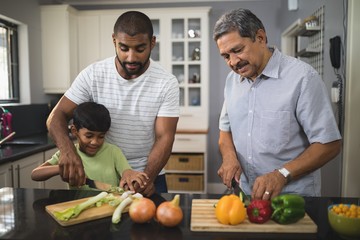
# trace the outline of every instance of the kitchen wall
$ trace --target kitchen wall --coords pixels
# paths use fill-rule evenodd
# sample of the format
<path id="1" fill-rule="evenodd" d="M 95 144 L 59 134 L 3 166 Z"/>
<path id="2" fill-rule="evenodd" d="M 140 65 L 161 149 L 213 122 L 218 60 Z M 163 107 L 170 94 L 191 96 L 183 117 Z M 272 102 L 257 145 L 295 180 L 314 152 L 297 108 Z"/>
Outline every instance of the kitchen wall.
<path id="1" fill-rule="evenodd" d="M 330 92 L 331 83 L 336 79 L 330 64 L 328 51 L 329 45 L 329 38 L 335 35 L 343 36 L 343 18 L 344 14 L 342 10 L 343 1 L 333 0 L 299 0 L 299 9 L 296 11 L 289 12 L 287 8 L 287 0 L 263 0 L 253 1 L 250 0 L 246 1 L 224 1 L 216 2 L 212 1 L 206 2 L 178 3 L 148 4 L 139 4 L 111 6 L 77 6 L 78 9 L 100 9 L 166 7 L 211 6 L 210 21 L 211 32 L 216 21 L 224 12 L 239 7 L 248 8 L 254 12 L 263 22 L 267 31 L 269 44 L 281 48 L 280 43 L 281 32 L 289 25 L 299 18 L 303 19 L 307 17 L 322 5 L 325 5 L 325 25 L 324 76 L 324 80 Z M 59 97 L 44 94 L 42 90 L 42 79 L 40 23 L 40 13 L 39 4 L 54 2 L 50 0 L 1 0 L 0 14 L 10 17 L 27 24 L 29 28 L 29 51 L 30 65 L 31 99 L 31 103 L 46 103 Z M 217 175 L 217 170 L 221 163 L 221 157 L 218 151 L 217 145 L 218 135 L 218 119 L 221 109 L 223 98 L 223 88 L 226 76 L 229 71 L 223 60 L 219 55 L 218 50 L 210 34 L 210 79 L 210 105 L 209 122 L 210 126 L 208 140 L 208 182 L 213 186 L 213 190 L 222 186 Z M 323 194 L 327 196 L 335 196 L 340 195 L 341 161 L 341 157 L 339 157 L 324 167 L 323 188 Z"/>
<path id="2" fill-rule="evenodd" d="M 48 96 L 44 94 L 42 84 L 42 76 L 41 43 L 40 15 L 40 10 L 38 0 L 1 0 L 0 7 L 0 14 L 10 18 L 14 19 L 23 23 L 28 26 L 28 43 L 29 53 L 25 55 L 20 55 L 19 58 L 29 57 L 30 98 L 30 103 L 46 103 L 52 99 L 53 99 L 53 96 Z"/>

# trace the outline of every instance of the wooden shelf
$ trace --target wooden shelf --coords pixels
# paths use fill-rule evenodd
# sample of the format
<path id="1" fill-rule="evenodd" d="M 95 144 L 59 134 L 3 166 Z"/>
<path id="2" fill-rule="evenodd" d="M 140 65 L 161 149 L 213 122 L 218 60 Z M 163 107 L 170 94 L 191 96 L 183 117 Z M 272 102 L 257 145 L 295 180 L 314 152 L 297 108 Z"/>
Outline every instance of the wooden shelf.
<path id="1" fill-rule="evenodd" d="M 309 37 L 312 36 L 321 31 L 321 30 L 320 26 L 316 26 L 308 27 L 304 25 L 303 26 L 299 26 L 299 27 L 296 31 L 294 35 L 299 36 Z"/>
<path id="2" fill-rule="evenodd" d="M 320 53 L 320 50 L 311 48 L 306 48 L 296 53 L 296 57 L 304 57 L 306 58 L 314 56 Z"/>

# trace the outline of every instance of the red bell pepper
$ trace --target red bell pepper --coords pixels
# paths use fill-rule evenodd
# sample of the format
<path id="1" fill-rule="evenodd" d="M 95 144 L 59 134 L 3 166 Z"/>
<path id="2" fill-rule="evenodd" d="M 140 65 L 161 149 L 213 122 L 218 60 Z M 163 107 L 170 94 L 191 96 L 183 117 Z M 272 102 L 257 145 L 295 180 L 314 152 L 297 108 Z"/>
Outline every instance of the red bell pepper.
<path id="1" fill-rule="evenodd" d="M 252 200 L 248 206 L 247 207 L 247 213 L 249 221 L 253 223 L 264 223 L 270 219 L 272 214 L 272 211 L 271 202 L 267 200 Z"/>

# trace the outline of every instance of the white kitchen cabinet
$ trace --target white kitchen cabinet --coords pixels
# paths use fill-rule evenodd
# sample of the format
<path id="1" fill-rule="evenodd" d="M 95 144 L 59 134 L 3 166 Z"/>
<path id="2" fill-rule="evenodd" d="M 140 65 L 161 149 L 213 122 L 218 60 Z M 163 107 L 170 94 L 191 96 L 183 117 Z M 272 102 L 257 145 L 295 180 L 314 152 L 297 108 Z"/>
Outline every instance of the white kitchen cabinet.
<path id="1" fill-rule="evenodd" d="M 78 73 L 78 59 L 77 46 L 78 42 L 77 35 L 77 22 L 76 9 L 73 8 L 67 5 L 50 5 L 48 6 L 41 6 L 41 28 L 42 50 L 43 85 L 45 94 L 46 93 L 62 94 L 67 90 Z"/>
<path id="2" fill-rule="evenodd" d="M 30 156 L 13 162 L 0 165 L 0 176 L 1 180 L 0 187 L 4 187 L 27 188 L 44 188 L 44 182 L 38 182 L 32 181 L 31 177 L 31 173 L 33 169 L 42 164 L 43 160 L 43 152 L 39 152 L 41 153 L 34 154 Z"/>
<path id="3" fill-rule="evenodd" d="M 11 163 L 8 163 L 0 165 L 0 188 L 7 187 L 12 187 L 14 186 L 13 179 L 13 167 Z"/>
<path id="4" fill-rule="evenodd" d="M 14 169 L 14 185 L 15 187 L 26 188 L 44 188 L 44 183 L 42 182 L 37 182 L 32 180 L 31 177 L 31 173 L 33 169 L 37 167 L 41 164 L 43 163 L 43 152 L 40 152 L 27 157 L 17 161 L 13 163 Z"/>
<path id="5" fill-rule="evenodd" d="M 100 54 L 100 44 L 101 46 L 100 39 L 101 38 L 100 31 L 100 16 L 96 14 L 91 14 L 86 11 L 86 13 L 83 11 L 78 14 L 78 54 L 79 52 L 78 59 L 79 62 L 78 67 L 79 72 L 92 63 L 101 59 Z M 109 37 L 109 45 L 111 42 L 111 34 Z"/>
<path id="6" fill-rule="evenodd" d="M 166 41 L 166 48 L 162 47 L 163 40 L 160 44 L 160 51 L 166 51 L 166 58 L 164 62 L 160 58 L 160 63 L 165 66 L 176 76 L 180 83 L 180 118 L 178 124 L 178 130 L 193 130 L 197 131 L 202 130 L 208 131 L 209 75 L 209 59 L 208 55 L 209 49 L 208 43 L 209 35 L 209 26 L 208 21 L 209 8 L 200 8 L 196 9 L 187 9 L 175 11 L 172 13 L 168 13 L 167 17 L 170 19 L 165 22 L 167 23 L 160 33 L 160 35 L 165 34 L 165 37 L 161 40 L 170 39 L 170 41 Z M 163 56 L 161 52 L 159 56 Z"/>
<path id="7" fill-rule="evenodd" d="M 62 180 L 60 176 L 58 175 L 44 181 L 44 188 L 47 189 L 68 189 L 68 184 Z M 55 153 L 58 149 L 57 148 L 53 148 L 44 152 L 44 162 L 51 158 Z"/>

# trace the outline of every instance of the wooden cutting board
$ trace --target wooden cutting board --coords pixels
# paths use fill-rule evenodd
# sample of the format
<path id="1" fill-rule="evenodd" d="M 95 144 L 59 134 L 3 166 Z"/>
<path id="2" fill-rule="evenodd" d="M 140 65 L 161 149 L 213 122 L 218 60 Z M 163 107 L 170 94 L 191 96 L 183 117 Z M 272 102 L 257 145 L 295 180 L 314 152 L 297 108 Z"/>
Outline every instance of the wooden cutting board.
<path id="1" fill-rule="evenodd" d="M 89 196 L 88 198 L 84 198 L 75 200 L 51 205 L 47 205 L 45 208 L 48 213 L 62 226 L 69 226 L 81 223 L 98 219 L 106 217 L 112 216 L 113 213 L 115 209 L 115 207 L 113 207 L 108 204 L 103 204 L 99 207 L 94 207 L 87 209 L 80 213 L 78 217 L 69 219 L 68 221 L 61 221 L 56 218 L 54 214 L 55 211 L 62 211 L 66 209 L 74 206 L 83 202 L 84 202 L 90 198 Z M 124 212 L 128 212 L 128 207 L 123 211 Z"/>
<path id="2" fill-rule="evenodd" d="M 296 223 L 287 225 L 283 225 L 275 223 L 274 221 L 270 220 L 263 224 L 259 224 L 251 223 L 246 217 L 245 221 L 237 225 L 225 225 L 218 222 L 215 215 L 215 211 L 214 204 L 216 204 L 218 200 L 216 199 L 192 199 L 191 220 L 191 231 L 214 232 L 249 232 L 288 233 L 317 233 L 317 226 L 306 213 L 305 217 Z"/>

